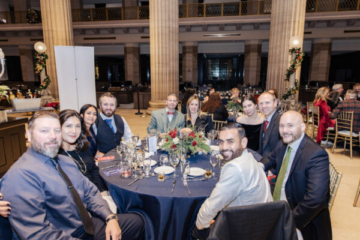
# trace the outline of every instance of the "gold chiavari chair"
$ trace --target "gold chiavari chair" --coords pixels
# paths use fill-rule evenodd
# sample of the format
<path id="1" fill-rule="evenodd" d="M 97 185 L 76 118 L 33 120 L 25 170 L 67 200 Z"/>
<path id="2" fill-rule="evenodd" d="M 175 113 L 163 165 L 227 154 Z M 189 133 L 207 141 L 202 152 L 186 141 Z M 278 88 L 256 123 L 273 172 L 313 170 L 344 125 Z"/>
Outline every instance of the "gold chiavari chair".
<path id="1" fill-rule="evenodd" d="M 312 109 L 312 133 L 311 137 L 312 139 L 315 135 L 315 139 L 316 137 L 315 132 L 318 133 L 319 124 L 320 120 L 320 112 L 319 107 L 313 106 Z"/>
<path id="2" fill-rule="evenodd" d="M 307 102 L 307 107 L 306 122 L 306 128 L 305 132 L 307 132 L 309 127 L 311 126 L 312 128 L 312 114 L 313 102 Z"/>
<path id="3" fill-rule="evenodd" d="M 228 122 L 226 121 L 220 121 L 214 120 L 214 118 L 213 114 L 208 114 L 211 115 L 212 120 L 214 129 L 218 131 L 220 131 L 220 129 Z"/>
<path id="4" fill-rule="evenodd" d="M 330 198 L 328 204 L 329 211 L 331 211 L 332 206 L 335 199 L 336 194 L 339 186 L 342 175 L 342 173 L 337 170 L 334 165 L 330 162 L 329 168 L 330 176 Z"/>
<path id="5" fill-rule="evenodd" d="M 356 205 L 360 196 L 360 179 L 359 182 L 359 186 L 358 184 L 357 192 L 356 192 L 354 201 L 353 206 L 356 207 Z"/>
<path id="6" fill-rule="evenodd" d="M 344 153 L 346 149 L 346 142 L 349 141 L 350 145 L 350 158 L 352 158 L 352 153 L 353 141 L 358 142 L 359 133 L 354 133 L 353 130 L 353 111 L 343 111 L 338 115 L 336 124 L 335 129 L 336 130 L 335 135 L 334 146 L 333 144 L 332 152 L 334 153 L 336 146 L 340 139 L 340 142 L 344 142 Z"/>

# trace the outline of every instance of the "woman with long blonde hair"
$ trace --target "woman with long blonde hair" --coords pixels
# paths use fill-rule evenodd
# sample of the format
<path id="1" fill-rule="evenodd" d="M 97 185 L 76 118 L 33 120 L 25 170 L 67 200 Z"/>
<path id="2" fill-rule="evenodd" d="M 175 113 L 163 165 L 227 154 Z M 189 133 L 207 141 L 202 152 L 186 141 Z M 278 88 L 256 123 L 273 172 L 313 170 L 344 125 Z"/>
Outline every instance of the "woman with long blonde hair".
<path id="1" fill-rule="evenodd" d="M 323 138 L 327 133 L 327 128 L 332 127 L 335 125 L 335 120 L 331 120 L 329 113 L 331 110 L 327 103 L 327 99 L 329 95 L 330 91 L 330 89 L 326 87 L 320 87 L 315 95 L 314 104 L 315 107 L 319 107 L 319 122 L 318 127 L 319 125 L 316 143 L 321 144 L 321 141 Z"/>
<path id="2" fill-rule="evenodd" d="M 210 116 L 206 115 L 200 115 L 200 111 L 201 107 L 200 104 L 200 100 L 196 95 L 189 98 L 186 104 L 187 111 L 186 120 L 186 126 L 194 127 L 198 130 L 202 130 L 206 133 L 213 129 L 213 124 L 211 119 Z"/>

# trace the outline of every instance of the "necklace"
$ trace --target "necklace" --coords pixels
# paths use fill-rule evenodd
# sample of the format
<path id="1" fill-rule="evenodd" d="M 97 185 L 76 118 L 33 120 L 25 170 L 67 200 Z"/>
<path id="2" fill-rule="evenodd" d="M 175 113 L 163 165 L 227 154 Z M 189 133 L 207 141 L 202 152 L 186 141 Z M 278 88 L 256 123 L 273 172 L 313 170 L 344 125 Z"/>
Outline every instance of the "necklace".
<path id="1" fill-rule="evenodd" d="M 75 151 L 75 152 L 83 164 L 84 166 L 84 171 L 82 168 L 79 162 L 75 159 L 64 149 L 63 149 L 71 159 L 73 159 L 76 164 L 81 172 L 84 174 L 87 172 L 86 164 L 85 163 L 79 154 Z"/>

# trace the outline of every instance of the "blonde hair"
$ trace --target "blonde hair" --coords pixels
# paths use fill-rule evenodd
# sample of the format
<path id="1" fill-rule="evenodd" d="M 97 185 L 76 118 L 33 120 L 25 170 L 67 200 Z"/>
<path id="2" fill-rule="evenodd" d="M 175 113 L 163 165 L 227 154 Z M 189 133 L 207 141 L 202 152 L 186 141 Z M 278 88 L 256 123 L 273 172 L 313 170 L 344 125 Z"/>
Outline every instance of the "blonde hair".
<path id="1" fill-rule="evenodd" d="M 318 89 L 313 102 L 314 103 L 319 102 L 317 101 L 322 100 L 326 101 L 326 96 L 330 91 L 330 89 L 326 87 L 322 87 Z"/>
<path id="2" fill-rule="evenodd" d="M 189 106 L 190 104 L 193 100 L 197 100 L 198 102 L 198 106 L 199 104 L 197 114 L 200 115 L 201 105 L 200 98 L 199 100 L 198 96 L 194 95 L 195 96 L 190 97 L 187 102 L 186 104 L 187 114 L 187 120 L 191 119 L 191 115 Z"/>
<path id="3" fill-rule="evenodd" d="M 232 93 L 236 91 L 240 92 L 241 91 L 237 88 L 232 88 L 231 91 Z"/>

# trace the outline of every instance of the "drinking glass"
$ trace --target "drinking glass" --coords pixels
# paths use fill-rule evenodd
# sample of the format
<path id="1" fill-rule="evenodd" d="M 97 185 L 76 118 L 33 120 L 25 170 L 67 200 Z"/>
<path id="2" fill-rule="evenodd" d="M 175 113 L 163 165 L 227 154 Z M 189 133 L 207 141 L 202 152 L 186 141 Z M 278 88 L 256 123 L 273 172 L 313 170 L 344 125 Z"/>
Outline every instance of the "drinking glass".
<path id="1" fill-rule="evenodd" d="M 160 157 L 159 162 L 160 160 L 160 165 L 162 166 L 166 166 L 166 164 L 168 161 L 168 155 L 164 154 L 161 154 Z"/>
<path id="2" fill-rule="evenodd" d="M 183 177 L 183 179 L 187 179 L 187 177 L 190 172 L 190 165 L 189 161 L 183 161 L 180 163 L 180 167 L 181 173 Z"/>
<path id="3" fill-rule="evenodd" d="M 120 158 L 121 158 L 121 145 L 117 145 L 116 147 L 116 151 Z"/>
<path id="4" fill-rule="evenodd" d="M 136 167 L 140 168 L 143 164 L 145 157 L 144 152 L 142 151 L 138 151 L 137 154 L 136 159 L 137 157 L 138 166 Z"/>
<path id="5" fill-rule="evenodd" d="M 132 162 L 131 162 L 133 170 L 132 178 L 136 178 L 140 176 L 137 174 L 137 172 L 138 162 L 136 157 L 132 157 Z"/>
<path id="6" fill-rule="evenodd" d="M 217 136 L 217 130 L 214 129 L 210 131 L 211 134 L 213 139 L 211 140 L 215 140 L 215 139 Z"/>
<path id="7" fill-rule="evenodd" d="M 210 164 L 211 164 L 213 169 L 212 174 L 213 178 L 215 175 L 215 168 L 218 163 L 219 162 L 215 152 L 212 152 L 210 158 Z"/>
<path id="8" fill-rule="evenodd" d="M 143 168 L 145 175 L 146 179 L 147 178 L 150 176 L 151 166 L 151 160 L 145 160 L 143 163 Z"/>
<path id="9" fill-rule="evenodd" d="M 210 131 L 210 133 L 209 131 L 207 135 L 211 142 L 215 141 L 214 140 L 214 137 L 212 133 L 212 131 Z"/>
<path id="10" fill-rule="evenodd" d="M 139 140 L 139 135 L 136 134 L 132 136 L 132 141 L 135 145 L 136 146 L 138 144 Z"/>
<path id="11" fill-rule="evenodd" d="M 176 174 L 176 167 L 179 163 L 179 159 L 177 155 L 175 154 L 171 154 L 170 157 L 170 164 L 174 167 L 174 171 L 173 178 L 175 178 L 179 175 Z"/>
<path id="12" fill-rule="evenodd" d="M 165 178 L 165 176 L 164 172 L 159 172 L 158 175 L 158 180 L 159 182 L 163 182 Z"/>
<path id="13" fill-rule="evenodd" d="M 208 168 L 206 168 L 205 171 L 205 178 L 207 179 L 211 178 L 212 174 L 212 169 Z"/>

